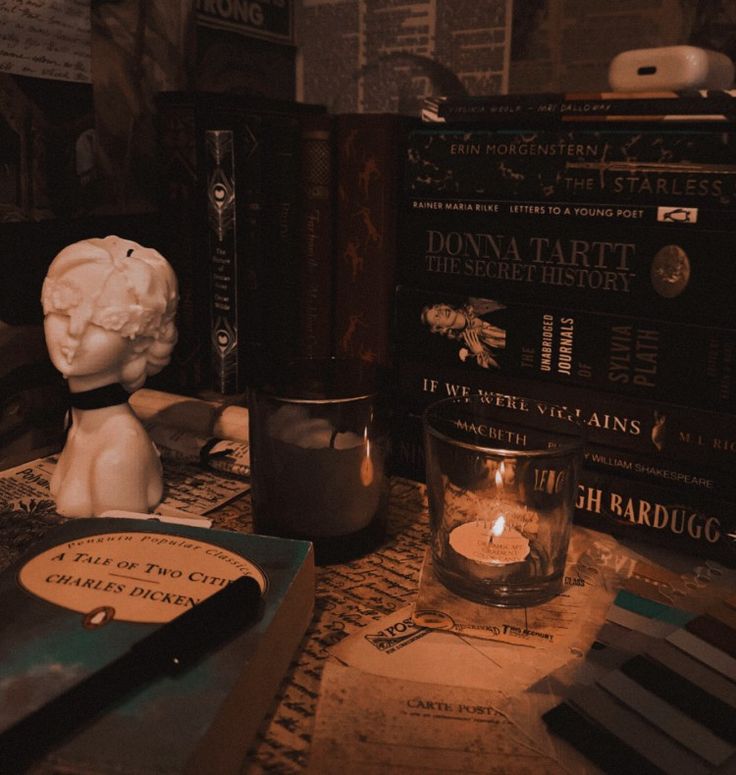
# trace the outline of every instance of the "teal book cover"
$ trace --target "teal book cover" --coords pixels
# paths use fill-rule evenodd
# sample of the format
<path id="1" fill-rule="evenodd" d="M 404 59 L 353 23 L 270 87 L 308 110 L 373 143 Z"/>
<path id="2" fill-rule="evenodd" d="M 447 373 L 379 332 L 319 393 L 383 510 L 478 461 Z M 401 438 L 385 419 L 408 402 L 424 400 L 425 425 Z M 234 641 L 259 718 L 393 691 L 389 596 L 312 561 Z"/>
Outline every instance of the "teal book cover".
<path id="1" fill-rule="evenodd" d="M 177 677 L 162 676 L 112 706 L 43 758 L 33 772 L 145 774 L 150 773 L 238 773 L 257 729 L 273 703 L 279 685 L 313 616 L 315 576 L 311 543 L 138 520 L 99 518 L 72 520 L 51 531 L 0 578 L 0 734 L 28 714 L 119 657 L 154 630 L 244 575 L 255 578 L 262 591 L 263 613 L 255 623 Z"/>

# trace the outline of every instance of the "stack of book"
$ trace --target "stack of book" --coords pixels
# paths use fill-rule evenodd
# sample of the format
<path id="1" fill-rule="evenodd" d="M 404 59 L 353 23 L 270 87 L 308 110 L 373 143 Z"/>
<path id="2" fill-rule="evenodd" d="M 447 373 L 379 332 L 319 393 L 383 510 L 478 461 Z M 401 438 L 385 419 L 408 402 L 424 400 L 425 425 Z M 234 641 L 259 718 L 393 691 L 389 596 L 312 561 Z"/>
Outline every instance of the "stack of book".
<path id="1" fill-rule="evenodd" d="M 395 114 L 328 114 L 323 106 L 244 95 L 196 93 L 162 93 L 158 103 L 162 173 L 162 212 L 167 238 L 166 252 L 177 272 L 181 288 L 178 355 L 191 361 L 191 384 L 223 394 L 241 394 L 250 383 L 260 361 L 277 362 L 297 356 L 347 356 L 378 364 L 388 360 L 397 231 L 396 200 L 407 127 L 419 121 Z"/>
<path id="2" fill-rule="evenodd" d="M 434 99 L 426 105 L 424 126 L 410 134 L 402 203 L 403 221 L 394 333 L 398 390 L 406 419 L 395 441 L 395 472 L 422 477 L 421 412 L 427 404 L 446 396 L 485 392 L 527 396 L 567 406 L 586 422 L 589 432 L 576 513 L 580 524 L 728 562 L 736 560 L 736 387 L 734 383 L 736 258 L 736 133 L 733 121 L 736 93 L 537 95 Z"/>
<path id="3" fill-rule="evenodd" d="M 264 352 L 276 358 L 293 351 L 299 316 L 298 299 L 300 256 L 299 230 L 301 225 L 303 193 L 300 189 L 302 148 L 326 114 L 323 106 L 255 96 L 211 93 L 160 93 L 158 100 L 159 132 L 163 185 L 161 206 L 167 252 L 180 280 L 180 298 L 178 356 L 190 359 L 191 384 L 227 394 L 242 393 L 248 380 L 247 363 Z"/>

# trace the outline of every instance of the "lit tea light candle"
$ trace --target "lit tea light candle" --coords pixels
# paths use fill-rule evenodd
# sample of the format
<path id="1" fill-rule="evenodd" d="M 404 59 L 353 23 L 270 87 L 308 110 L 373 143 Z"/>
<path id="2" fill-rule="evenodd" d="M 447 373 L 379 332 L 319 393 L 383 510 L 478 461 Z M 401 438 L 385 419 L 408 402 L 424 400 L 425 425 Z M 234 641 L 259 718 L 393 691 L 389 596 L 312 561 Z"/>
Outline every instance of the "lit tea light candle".
<path id="1" fill-rule="evenodd" d="M 472 511 L 482 510 L 495 516 L 466 520 L 449 531 L 448 541 L 451 554 L 447 559 L 463 573 L 475 578 L 499 580 L 517 572 L 519 568 L 528 558 L 531 550 L 530 540 L 522 531 L 525 526 L 534 527 L 534 515 L 523 505 L 515 502 L 503 494 L 509 474 L 502 461 L 495 472 L 495 485 L 497 496 L 488 500 L 479 499 Z"/>
<path id="2" fill-rule="evenodd" d="M 483 396 L 444 399 L 426 408 L 423 421 L 427 466 L 427 488 L 431 530 L 433 574 L 448 590 L 466 599 L 485 604 L 519 608 L 542 603 L 560 593 L 574 507 L 574 496 L 586 429 L 562 407 L 552 418 L 544 403 L 525 398 L 510 403 Z"/>
<path id="3" fill-rule="evenodd" d="M 475 562 L 493 565 L 505 565 L 524 561 L 530 550 L 529 540 L 515 528 L 506 524 L 505 516 L 501 514 L 494 521 L 486 520 L 478 520 L 460 525 L 450 533 L 449 542 L 453 550 L 464 557 Z"/>

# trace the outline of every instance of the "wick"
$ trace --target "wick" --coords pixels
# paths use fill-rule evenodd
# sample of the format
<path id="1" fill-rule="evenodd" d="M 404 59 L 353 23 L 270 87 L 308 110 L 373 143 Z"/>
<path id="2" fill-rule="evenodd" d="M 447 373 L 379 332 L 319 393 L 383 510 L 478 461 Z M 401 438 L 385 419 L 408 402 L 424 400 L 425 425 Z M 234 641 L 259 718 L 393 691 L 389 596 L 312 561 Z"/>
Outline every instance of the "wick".
<path id="1" fill-rule="evenodd" d="M 330 440 L 329 445 L 330 448 L 334 448 L 335 444 L 336 437 L 338 433 L 338 429 L 334 429 L 332 432 Z"/>
<path id="2" fill-rule="evenodd" d="M 133 248 L 129 248 L 126 254 L 126 258 L 131 256 L 134 250 Z"/>

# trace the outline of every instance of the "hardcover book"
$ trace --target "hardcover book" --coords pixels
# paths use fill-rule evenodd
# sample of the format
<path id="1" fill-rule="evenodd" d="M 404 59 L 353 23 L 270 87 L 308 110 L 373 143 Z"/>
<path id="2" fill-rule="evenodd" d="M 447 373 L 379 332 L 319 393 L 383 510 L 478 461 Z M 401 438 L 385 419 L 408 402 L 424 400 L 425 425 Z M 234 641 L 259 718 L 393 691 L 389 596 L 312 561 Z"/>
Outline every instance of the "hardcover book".
<path id="1" fill-rule="evenodd" d="M 425 360 L 439 367 L 453 366 L 470 371 L 485 371 L 575 385 L 728 412 L 736 406 L 736 397 L 732 380 L 735 365 L 736 331 L 722 328 L 669 323 L 640 317 L 601 314 L 538 304 L 507 303 L 494 299 L 401 287 L 396 290 L 395 335 L 396 352 L 410 360 Z"/>
<path id="2" fill-rule="evenodd" d="M 575 514 L 575 523 L 624 538 L 629 538 L 667 547 L 682 552 L 715 559 L 730 567 L 736 566 L 736 503 L 711 497 L 700 492 L 670 484 L 666 485 L 599 471 L 584 466 L 581 472 Z"/>
<path id="3" fill-rule="evenodd" d="M 200 529 L 138 520 L 96 518 L 70 521 L 48 533 L 26 556 L 0 576 L 0 589 L 4 614 L 0 623 L 0 732 L 125 653 L 157 628 L 243 575 L 254 577 L 262 589 L 263 611 L 257 622 L 177 677 L 163 676 L 115 705 L 45 757 L 41 770 L 80 773 L 238 773 L 248 749 L 312 616 L 314 600 L 314 568 L 311 544 L 226 531 Z"/>
<path id="4" fill-rule="evenodd" d="M 472 211 L 438 212 L 417 208 L 416 200 L 408 202 L 398 274 L 401 284 L 524 302 L 553 303 L 557 306 L 699 324 L 736 324 L 736 314 L 729 295 L 723 293 L 724 287 L 736 287 L 736 242 L 734 232 L 659 225 L 639 226 L 589 222 L 582 213 L 563 218 L 513 218 Z M 729 226 L 728 215 L 722 214 L 722 226 Z"/>
<path id="5" fill-rule="evenodd" d="M 193 360 L 194 388 L 212 387 L 223 393 L 240 392 L 244 382 L 239 356 L 246 343 L 238 334 L 245 330 L 256 343 L 268 329 L 267 312 L 260 306 L 264 287 L 278 286 L 277 279 L 262 276 L 285 241 L 287 251 L 294 248 L 298 123 L 296 115 L 323 113 L 325 107 L 241 94 L 168 92 L 158 95 L 159 134 L 161 151 L 161 210 L 166 239 L 164 254 L 170 256 L 180 284 L 180 351 Z M 286 308 L 273 324 L 280 330 L 288 328 L 293 310 Z M 273 245 L 274 253 L 263 259 L 263 251 Z M 248 303 L 255 293 L 259 306 Z M 284 271 L 294 270 L 291 261 Z M 280 329 L 278 321 L 288 318 Z"/>
<path id="6" fill-rule="evenodd" d="M 173 365 L 177 372 L 179 391 L 211 387 L 209 329 L 201 322 L 209 319 L 209 297 L 206 291 L 208 272 L 204 259 L 206 230 L 198 217 L 206 202 L 201 163 L 200 126 L 203 108 L 197 109 L 196 98 L 192 95 L 177 92 L 157 95 L 157 129 L 159 154 L 161 227 L 163 234 L 162 252 L 168 259 L 176 271 L 179 287 L 179 300 L 177 318 L 178 342 L 173 355 Z"/>
<path id="7" fill-rule="evenodd" d="M 334 116 L 326 115 L 306 116 L 302 119 L 300 143 L 301 176 L 300 181 L 300 208 L 297 241 L 300 251 L 299 257 L 300 263 L 298 280 L 300 286 L 298 355 L 309 357 L 329 356 L 332 352 L 334 264 L 333 259 L 335 190 Z"/>
<path id="8" fill-rule="evenodd" d="M 295 103 L 282 106 L 282 110 L 252 107 L 235 114 L 223 112 L 209 117 L 205 131 L 210 265 L 212 359 L 215 389 L 224 394 L 243 391 L 249 380 L 246 363 L 251 359 L 264 356 L 281 358 L 294 355 L 298 347 L 300 320 L 300 251 L 297 232 L 302 204 L 300 196 L 300 152 L 301 114 L 322 113 L 322 107 Z"/>
<path id="9" fill-rule="evenodd" d="M 693 491 L 693 498 L 699 492 L 707 496 L 736 503 L 736 479 L 733 472 L 725 471 L 697 462 L 686 462 L 664 458 L 656 455 L 593 444 L 587 444 L 584 453 L 585 465 L 589 470 L 658 484 L 664 487 L 676 486 L 681 490 Z"/>
<path id="10" fill-rule="evenodd" d="M 335 317 L 334 348 L 337 355 L 353 357 L 372 363 L 387 364 L 390 354 L 390 325 L 397 251 L 398 225 L 397 200 L 406 136 L 409 128 L 419 122 L 405 116 L 390 114 L 341 114 L 336 117 L 337 180 L 335 263 Z"/>

